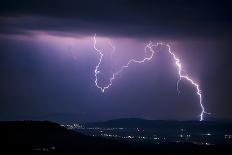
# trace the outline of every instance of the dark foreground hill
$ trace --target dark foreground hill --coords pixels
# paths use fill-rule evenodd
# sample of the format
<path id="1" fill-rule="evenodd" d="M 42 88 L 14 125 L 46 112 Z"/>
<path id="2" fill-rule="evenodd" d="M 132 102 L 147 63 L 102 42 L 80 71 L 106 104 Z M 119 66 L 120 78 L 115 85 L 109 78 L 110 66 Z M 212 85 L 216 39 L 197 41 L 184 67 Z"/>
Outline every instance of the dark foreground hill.
<path id="1" fill-rule="evenodd" d="M 143 145 L 125 144 L 118 141 L 94 137 L 86 136 L 74 131 L 67 130 L 66 128 L 62 127 L 58 124 L 45 121 L 23 121 L 19 122 L 0 122 L 0 154 L 10 154 L 14 153 L 21 154 L 94 154 L 137 154 L 135 153 L 144 154 L 169 154 L 173 153 L 182 154 L 200 153 L 221 154 L 226 152 L 231 151 L 230 146 L 201 146 L 190 144 L 179 144 L 171 143 L 159 145 Z"/>

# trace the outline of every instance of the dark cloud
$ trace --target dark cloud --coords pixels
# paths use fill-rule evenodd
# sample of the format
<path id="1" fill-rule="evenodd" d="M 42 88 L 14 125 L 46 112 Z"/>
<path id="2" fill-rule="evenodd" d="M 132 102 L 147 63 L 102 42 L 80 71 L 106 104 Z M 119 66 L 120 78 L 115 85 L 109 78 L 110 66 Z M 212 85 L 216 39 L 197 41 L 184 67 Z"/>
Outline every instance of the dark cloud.
<path id="1" fill-rule="evenodd" d="M 2 17 L 11 16 L 19 19 L 4 22 L 2 19 L 2 27 L 5 27 L 4 32 L 14 32 L 14 30 L 26 30 L 24 29 L 41 30 L 76 31 L 88 33 L 98 32 L 107 35 L 126 35 L 143 37 L 144 36 L 170 37 L 175 38 L 178 36 L 187 38 L 195 36 L 196 37 L 230 38 L 232 23 L 231 9 L 229 1 L 200 1 L 192 0 L 187 2 L 179 0 L 169 1 L 132 0 L 113 0 L 109 1 L 105 0 L 90 1 L 92 0 L 76 1 L 72 0 L 68 1 L 58 0 L 51 0 L 43 1 L 37 0 L 31 1 L 27 0 L 17 1 L 10 0 L 1 2 L 0 8 Z M 26 16 L 28 18 L 22 18 Z"/>

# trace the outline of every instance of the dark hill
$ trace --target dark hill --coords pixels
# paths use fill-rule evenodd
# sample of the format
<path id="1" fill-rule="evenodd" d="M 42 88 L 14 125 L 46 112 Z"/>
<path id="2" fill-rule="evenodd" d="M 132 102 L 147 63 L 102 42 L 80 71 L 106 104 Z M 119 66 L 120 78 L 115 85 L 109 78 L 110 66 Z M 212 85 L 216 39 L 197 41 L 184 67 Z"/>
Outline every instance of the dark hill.
<path id="1" fill-rule="evenodd" d="M 15 152 L 37 153 L 42 152 L 59 153 L 70 153 L 74 152 L 91 153 L 97 152 L 102 153 L 107 153 L 113 152 L 117 153 L 121 152 L 119 148 L 125 149 L 124 148 L 128 149 L 129 147 L 119 143 L 111 140 L 107 140 L 100 138 L 87 136 L 74 131 L 69 130 L 63 127 L 58 124 L 45 121 L 22 121 L 18 122 L 0 122 L 0 136 L 1 146 L 4 146 L 4 151 Z"/>
<path id="2" fill-rule="evenodd" d="M 230 146 L 200 146 L 191 144 L 187 144 L 183 143 L 182 144 L 170 143 L 159 145 L 151 145 L 125 144 L 118 141 L 94 137 L 86 136 L 74 131 L 69 130 L 63 127 L 58 124 L 45 121 L 23 121 L 19 122 L 0 122 L 0 143 L 1 148 L 0 150 L 0 154 L 13 154 L 11 153 L 20 154 L 138 154 L 172 154 L 189 154 L 189 152 L 196 154 L 200 153 L 221 154 L 227 151 L 231 151 Z"/>
<path id="3" fill-rule="evenodd" d="M 116 119 L 103 122 L 87 123 L 86 126 L 93 127 L 91 126 L 98 127 L 115 127 L 130 128 L 134 128 L 153 129 L 159 131 L 170 130 L 168 129 L 174 130 L 178 130 L 181 128 L 187 129 L 191 131 L 205 131 L 207 128 L 207 131 L 227 131 L 231 133 L 232 133 L 232 121 L 184 121 L 164 120 L 148 120 L 137 118 L 123 118 L 121 119 Z"/>

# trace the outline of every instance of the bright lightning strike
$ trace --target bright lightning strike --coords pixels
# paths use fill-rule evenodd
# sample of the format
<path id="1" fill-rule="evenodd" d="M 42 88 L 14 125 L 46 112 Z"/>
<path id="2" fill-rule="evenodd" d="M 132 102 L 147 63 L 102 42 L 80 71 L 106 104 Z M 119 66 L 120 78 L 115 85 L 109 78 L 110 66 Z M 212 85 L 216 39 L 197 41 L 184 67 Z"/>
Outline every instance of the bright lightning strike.
<path id="1" fill-rule="evenodd" d="M 116 77 L 118 75 L 126 68 L 128 68 L 131 63 L 144 63 L 146 61 L 150 61 L 152 58 L 154 54 L 154 52 L 152 48 L 151 49 L 152 45 L 151 42 L 147 45 L 146 46 L 144 50 L 145 50 L 145 54 L 148 47 L 149 48 L 151 52 L 151 53 L 150 57 L 145 57 L 145 58 L 141 60 L 137 60 L 133 59 L 129 60 L 127 64 L 121 67 L 117 72 L 113 73 L 112 78 L 111 76 L 110 81 L 108 85 L 106 86 L 100 86 L 98 82 L 98 74 L 100 73 L 99 68 L 102 61 L 103 55 L 102 51 L 97 48 L 96 45 L 97 42 L 96 37 L 96 33 L 93 38 L 94 40 L 94 48 L 98 53 L 100 56 L 99 62 L 98 63 L 96 67 L 95 68 L 95 84 L 97 88 L 98 88 L 104 93 L 106 89 L 107 89 L 111 86 L 113 81 Z M 112 44 L 111 42 L 111 46 L 114 50 L 115 48 L 116 47 L 112 46 Z"/>
<path id="2" fill-rule="evenodd" d="M 182 66 L 180 61 L 172 51 L 170 46 L 169 44 L 159 43 L 153 44 L 151 41 L 145 46 L 144 51 L 146 55 L 147 53 L 148 48 L 150 52 L 150 56 L 148 57 L 144 57 L 144 58 L 140 60 L 130 59 L 127 64 L 121 67 L 117 72 L 113 73 L 113 74 L 108 85 L 106 86 L 100 86 L 98 82 L 98 74 L 100 73 L 99 68 L 101 64 L 102 60 L 102 59 L 104 55 L 101 50 L 96 47 L 97 42 L 96 37 L 96 33 L 93 38 L 94 42 L 94 48 L 100 56 L 98 63 L 95 68 L 94 73 L 95 71 L 95 86 L 100 89 L 102 93 L 104 93 L 106 89 L 110 88 L 110 87 L 113 83 L 113 81 L 120 73 L 124 71 L 124 69 L 128 68 L 130 64 L 135 63 L 140 63 L 140 64 L 151 60 L 152 59 L 155 52 L 153 49 L 153 47 L 163 46 L 167 48 L 168 48 L 168 52 L 172 57 L 175 62 L 176 65 L 178 70 L 178 74 L 179 78 L 177 82 L 177 90 L 179 95 L 180 93 L 179 86 L 179 82 L 183 79 L 188 81 L 189 82 L 195 87 L 197 96 L 199 97 L 199 102 L 201 109 L 200 117 L 200 121 L 202 121 L 204 118 L 204 114 L 211 114 L 206 112 L 202 102 L 202 96 L 201 91 L 199 87 L 199 84 L 193 80 L 187 75 L 182 73 Z M 110 41 L 109 43 L 112 48 L 114 52 L 116 48 Z"/>

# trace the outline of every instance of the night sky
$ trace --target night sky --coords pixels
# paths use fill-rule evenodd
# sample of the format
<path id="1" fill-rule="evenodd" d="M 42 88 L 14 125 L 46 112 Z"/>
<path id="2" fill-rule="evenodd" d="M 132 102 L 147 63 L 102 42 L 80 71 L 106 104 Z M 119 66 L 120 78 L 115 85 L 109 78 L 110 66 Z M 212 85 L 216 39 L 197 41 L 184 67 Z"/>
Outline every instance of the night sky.
<path id="1" fill-rule="evenodd" d="M 205 115 L 206 118 L 232 119 L 231 85 L 232 77 L 231 61 L 232 57 L 232 4 L 228 1 L 222 0 L 218 1 L 204 0 L 174 0 L 170 1 L 162 0 L 157 1 L 141 0 L 50 0 L 43 1 L 38 0 L 2 0 L 0 6 L 0 120 L 32 119 L 38 116 L 42 118 L 51 115 L 73 115 L 75 119 L 79 119 L 83 121 L 95 121 L 108 120 L 116 118 L 131 117 L 159 120 L 199 120 L 199 115 L 201 111 L 195 88 L 187 81 L 181 81 L 180 86 L 181 93 L 179 96 L 176 90 L 176 83 L 178 79 L 176 64 L 164 48 L 160 49 L 159 53 L 155 54 L 152 61 L 141 64 L 133 64 L 115 79 L 112 86 L 103 93 L 95 86 L 94 70 L 99 60 L 99 56 L 93 48 L 93 35 L 97 34 L 97 45 L 105 54 L 102 62 L 100 80 L 102 85 L 107 84 L 110 76 L 131 58 L 140 59 L 144 57 L 144 47 L 148 41 L 169 43 L 183 65 L 183 70 L 193 79 L 199 83 L 203 98 L 203 103 L 206 109 L 212 115 Z M 115 45 L 116 49 L 114 53 L 108 44 L 109 40 Z"/>

